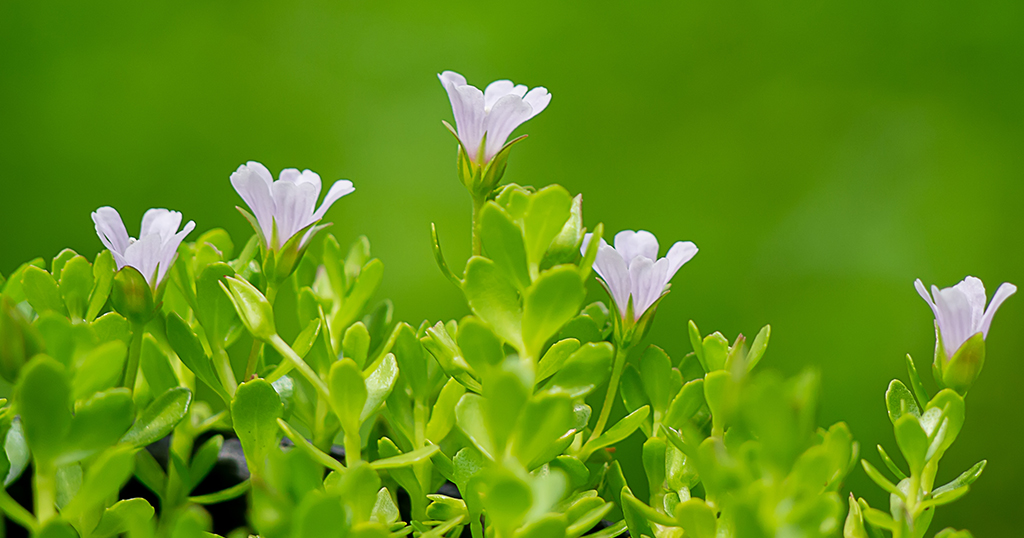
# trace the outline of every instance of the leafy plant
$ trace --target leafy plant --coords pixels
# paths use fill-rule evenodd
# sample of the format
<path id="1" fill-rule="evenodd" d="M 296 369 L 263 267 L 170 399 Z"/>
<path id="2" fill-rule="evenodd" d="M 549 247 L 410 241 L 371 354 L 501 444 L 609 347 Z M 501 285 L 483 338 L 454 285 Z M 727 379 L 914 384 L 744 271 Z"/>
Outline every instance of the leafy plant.
<path id="1" fill-rule="evenodd" d="M 841 486 L 858 461 L 859 447 L 845 423 L 816 427 L 819 375 L 810 369 L 788 380 L 759 367 L 770 343 L 770 326 L 750 340 L 686 328 L 693 352 L 674 358 L 645 340 L 672 278 L 698 251 L 693 242 L 676 242 L 660 260 L 658 240 L 648 232 L 622 231 L 608 244 L 601 224 L 585 229 L 581 197 L 556 184 L 538 188 L 501 182 L 514 141 L 505 143 L 514 128 L 548 106 L 550 93 L 498 81 L 482 92 L 453 72 L 440 75 L 456 112 L 457 172 L 473 199 L 472 255 L 458 273 L 446 262 L 435 227 L 432 247 L 440 269 L 466 301 L 470 314 L 457 320 L 396 321 L 390 301 L 373 302 L 385 269 L 363 237 L 344 249 L 321 221 L 332 204 L 355 189 L 350 181 L 335 182 L 317 209 L 321 181 L 313 171 L 284 170 L 277 181 L 256 161 L 241 165 L 230 180 L 250 210 L 239 209 L 254 231 L 237 252 L 233 238 L 217 227 L 185 242 L 194 225 L 176 212 L 155 208 L 144 215 L 139 240 L 131 239 L 117 211 L 103 207 L 92 215 L 105 249 L 91 260 L 70 250 L 28 262 L 0 281 L 0 372 L 16 389 L 0 410 L 0 469 L 5 488 L 30 471 L 33 495 L 31 510 L 0 490 L 0 511 L 37 537 L 214 537 L 219 506 L 243 496 L 247 501 L 246 526 L 224 530 L 229 536 L 421 538 L 612 538 L 627 533 L 638 538 L 817 537 L 924 537 L 935 508 L 961 497 L 984 470 L 984 460 L 947 485 L 933 487 L 939 461 L 960 432 L 965 416 L 964 396 L 980 372 L 991 314 L 1016 288 L 1002 286 L 987 311 L 977 312 L 980 281 L 923 294 L 936 313 L 935 395 L 926 390 L 908 356 L 909 387 L 894 379 L 884 397 L 905 468 L 877 449 L 894 482 L 865 459 L 862 469 L 892 496 L 888 514 L 851 497 L 845 524 Z M 642 463 L 650 491 L 629 485 L 614 448 L 632 435 L 643 436 Z M 233 484 L 211 492 L 203 484 L 233 446 L 239 447 L 246 471 Z M 586 283 L 596 275 L 611 300 L 587 303 Z M 294 307 L 278 306 L 280 292 L 294 296 Z M 613 405 L 621 400 L 628 413 L 613 418 Z M 286 341 L 278 327 L 299 327 Z M 940 538 L 968 535 L 946 528 Z M 148 491 L 135 497 L 129 480 Z"/>

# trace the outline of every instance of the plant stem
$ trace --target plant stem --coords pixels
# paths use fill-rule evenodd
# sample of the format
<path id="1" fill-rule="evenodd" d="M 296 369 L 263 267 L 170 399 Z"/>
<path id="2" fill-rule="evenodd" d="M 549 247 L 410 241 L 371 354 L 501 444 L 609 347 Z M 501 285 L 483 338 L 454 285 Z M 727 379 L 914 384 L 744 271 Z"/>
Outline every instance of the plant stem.
<path id="1" fill-rule="evenodd" d="M 472 242 L 472 254 L 476 256 L 482 255 L 482 243 L 479 231 L 479 220 L 481 211 L 483 206 L 486 201 L 486 197 L 473 195 L 473 201 L 472 224 L 471 234 Z"/>
<path id="2" fill-rule="evenodd" d="M 35 469 L 33 476 L 33 483 L 35 506 L 35 515 L 40 524 L 44 524 L 56 516 L 56 469 L 50 464 L 42 464 L 36 459 L 34 463 Z"/>
<path id="3" fill-rule="evenodd" d="M 320 396 L 329 403 L 330 399 L 329 391 L 326 385 L 307 363 L 304 362 L 279 335 L 275 334 L 270 338 L 268 343 L 285 358 L 293 363 L 295 367 L 314 387 Z"/>
<path id="4" fill-rule="evenodd" d="M 414 464 L 413 470 L 421 489 L 422 495 L 414 497 L 412 501 L 413 517 L 417 520 L 422 521 L 426 519 L 426 499 L 425 495 L 429 494 L 431 470 L 429 460 Z M 426 446 L 427 442 L 425 435 L 428 411 L 426 402 L 417 398 L 414 402 L 414 450 Z"/>
<path id="5" fill-rule="evenodd" d="M 346 431 L 344 435 L 344 441 L 346 461 L 346 465 L 348 468 L 352 468 L 361 462 L 361 438 L 358 431 L 350 433 Z"/>
<path id="6" fill-rule="evenodd" d="M 27 530 L 35 533 L 38 523 L 33 515 L 16 501 L 4 490 L 0 488 L 0 509 L 7 517 Z"/>
<path id="7" fill-rule="evenodd" d="M 128 361 L 126 367 L 123 386 L 133 392 L 136 383 L 139 366 L 144 329 L 144 325 L 140 323 L 134 323 L 132 326 L 132 339 L 130 345 Z"/>
<path id="8" fill-rule="evenodd" d="M 623 371 L 626 357 L 629 352 L 629 348 L 623 348 L 619 345 L 614 361 L 612 374 L 609 383 L 604 401 L 596 424 L 588 442 L 600 436 L 607 424 L 615 399 L 621 375 Z"/>

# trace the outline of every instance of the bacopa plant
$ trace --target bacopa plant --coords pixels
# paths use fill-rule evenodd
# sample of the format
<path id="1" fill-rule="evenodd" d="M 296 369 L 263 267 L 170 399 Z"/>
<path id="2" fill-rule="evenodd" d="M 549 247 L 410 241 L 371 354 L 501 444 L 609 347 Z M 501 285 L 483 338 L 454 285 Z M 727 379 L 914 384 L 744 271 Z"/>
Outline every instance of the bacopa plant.
<path id="1" fill-rule="evenodd" d="M 961 430 L 966 416 L 965 397 L 983 368 L 986 339 L 996 308 L 1017 289 L 1003 283 L 988 306 L 982 281 L 971 277 L 948 289 L 916 287 L 935 315 L 936 348 L 932 370 L 936 392 L 927 389 L 909 355 L 907 381 L 893 380 L 884 396 L 900 459 L 878 445 L 878 458 L 859 460 L 859 447 L 845 423 L 816 426 L 819 377 L 812 369 L 789 379 L 759 369 L 770 340 L 769 326 L 750 340 L 681 327 L 694 351 L 672 358 L 646 338 L 673 279 L 699 251 L 692 242 L 678 241 L 663 253 L 654 234 L 621 230 L 608 243 L 602 224 L 585 229 L 580 197 L 555 184 L 539 188 L 502 183 L 516 128 L 549 106 L 549 91 L 498 80 L 481 91 L 454 72 L 438 75 L 454 109 L 457 175 L 472 197 L 472 255 L 459 273 L 445 261 L 435 228 L 432 248 L 440 269 L 473 312 L 460 320 L 395 321 L 390 301 L 371 304 L 385 268 L 363 237 L 345 248 L 326 230 L 326 210 L 355 189 L 347 179 L 333 183 L 318 206 L 323 182 L 312 170 L 283 169 L 277 179 L 260 162 L 243 163 L 230 177 L 254 233 L 240 247 L 222 228 L 200 234 L 175 211 L 150 209 L 133 239 L 116 209 L 101 207 L 91 215 L 103 250 L 91 260 L 71 250 L 25 263 L 0 283 L 0 374 L 15 387 L 0 411 L 0 477 L 5 487 L 29 483 L 29 499 L 0 490 L 0 509 L 10 522 L 37 537 L 56 538 L 250 536 L 269 538 L 459 538 L 613 538 L 627 533 L 637 538 L 924 537 L 936 510 L 964 495 L 986 467 L 984 459 L 947 484 L 936 485 L 940 461 Z M 647 492 L 626 480 L 614 447 L 631 435 L 640 435 Z M 887 511 L 841 493 L 845 477 L 861 469 L 891 497 Z M 587 303 L 586 283 L 596 277 L 609 300 Z M 212 481 L 213 471 L 236 461 L 234 481 Z M 284 320 L 300 329 L 294 338 L 284 339 L 276 327 Z M 281 289 L 295 294 L 287 309 L 274 305 Z M 620 398 L 628 414 L 615 421 L 611 409 Z M 935 537 L 964 537 L 970 533 L 946 528 Z"/>

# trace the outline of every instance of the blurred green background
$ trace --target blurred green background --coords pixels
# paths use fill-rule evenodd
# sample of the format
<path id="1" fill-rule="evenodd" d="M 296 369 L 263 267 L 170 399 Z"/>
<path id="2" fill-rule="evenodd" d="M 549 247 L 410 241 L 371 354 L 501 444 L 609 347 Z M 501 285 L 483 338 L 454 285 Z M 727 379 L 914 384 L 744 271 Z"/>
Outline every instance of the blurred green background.
<path id="1" fill-rule="evenodd" d="M 178 208 L 201 229 L 223 226 L 242 244 L 249 233 L 227 178 L 240 163 L 253 158 L 272 168 L 311 168 L 330 181 L 351 178 L 358 191 L 335 205 L 328 216 L 343 243 L 365 233 L 387 268 L 382 294 L 395 300 L 397 317 L 413 322 L 463 316 L 467 307 L 434 265 L 429 248 L 429 222 L 437 223 L 449 261 L 460 267 L 468 252 L 469 199 L 454 175 L 455 143 L 439 122 L 452 116 L 436 72 L 453 68 L 479 86 L 500 78 L 546 87 L 554 94 L 550 108 L 519 130 L 532 136 L 513 153 L 506 180 L 537 185 L 557 182 L 584 195 L 585 221 L 611 230 L 648 228 L 664 241 L 694 240 L 702 252 L 676 276 L 671 296 L 663 303 L 651 340 L 676 355 L 690 351 L 684 323 L 692 317 L 704 331 L 753 334 L 766 322 L 774 327 L 765 367 L 792 373 L 810 365 L 823 373 L 821 424 L 845 419 L 876 465 L 875 443 L 895 447 L 882 396 L 891 377 L 905 377 L 903 354 L 912 353 L 923 373 L 929 370 L 933 341 L 931 313 L 912 288 L 914 278 L 948 287 L 970 273 L 984 279 L 991 293 L 1002 280 L 1024 284 L 1024 258 L 1018 238 L 1024 223 L 1024 4 L 1017 2 L 818 2 L 814 1 L 618 2 L 229 2 L 225 1 L 89 2 L 2 0 L 0 9 L 0 272 L 7 274 L 23 261 L 68 247 L 91 255 L 100 249 L 88 213 L 102 204 L 118 207 L 133 234 L 146 207 Z M 1024 483 L 1024 361 L 1024 296 L 1008 300 L 991 328 L 986 369 L 968 400 L 968 422 L 939 473 L 944 482 L 983 457 L 991 462 L 970 496 L 940 510 L 932 527 L 970 527 L 979 536 L 1018 535 Z M 882 508 L 888 500 L 857 468 L 847 485 Z"/>

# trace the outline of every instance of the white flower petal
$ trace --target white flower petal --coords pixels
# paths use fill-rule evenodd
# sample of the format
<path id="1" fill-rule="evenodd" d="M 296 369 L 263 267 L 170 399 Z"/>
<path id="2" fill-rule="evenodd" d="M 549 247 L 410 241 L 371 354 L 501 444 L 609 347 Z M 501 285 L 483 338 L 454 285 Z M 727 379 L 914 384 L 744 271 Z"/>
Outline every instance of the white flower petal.
<path id="1" fill-rule="evenodd" d="M 971 307 L 971 326 L 972 334 L 980 331 L 982 317 L 985 310 L 986 298 L 986 294 L 984 286 L 981 280 L 972 276 L 967 276 L 964 280 L 954 286 L 954 288 L 960 290 L 966 297 Z"/>
<path id="2" fill-rule="evenodd" d="M 272 227 L 275 208 L 274 200 L 271 194 L 272 177 L 263 165 L 254 161 L 249 161 L 248 163 L 240 166 L 230 177 L 231 184 L 255 216 L 267 242 L 271 240 Z"/>
<path id="3" fill-rule="evenodd" d="M 162 238 L 157 234 L 152 234 L 142 237 L 130 245 L 125 251 L 124 256 L 127 264 L 138 270 L 152 287 L 155 288 L 157 284 L 157 267 L 161 258 L 163 242 Z"/>
<path id="4" fill-rule="evenodd" d="M 119 269 L 124 265 L 123 253 L 130 244 L 130 238 L 119 214 L 114 208 L 107 206 L 99 208 L 91 214 L 97 234 L 103 245 L 113 253 Z"/>
<path id="5" fill-rule="evenodd" d="M 983 316 L 980 327 L 983 337 L 986 337 L 994 315 L 1003 302 L 1017 291 L 1016 286 L 1010 283 L 1003 283 L 996 291 Z"/>
<path id="6" fill-rule="evenodd" d="M 608 245 L 600 245 L 594 264 L 594 270 L 604 281 L 610 292 L 613 300 L 618 307 L 620 314 L 625 314 L 631 287 L 629 270 L 625 262 L 616 250 Z"/>
<path id="7" fill-rule="evenodd" d="M 694 243 L 689 241 L 681 241 L 675 243 L 669 250 L 666 256 L 669 264 L 667 275 L 667 280 L 671 280 L 679 269 L 696 255 L 698 249 Z"/>
<path id="8" fill-rule="evenodd" d="M 155 287 L 159 286 L 166 274 L 173 264 L 177 254 L 177 250 L 181 243 L 189 233 L 194 230 L 195 226 L 194 221 L 189 221 L 180 232 L 174 234 L 163 243 L 158 264 L 158 272 L 156 282 L 152 285 Z"/>
<path id="9" fill-rule="evenodd" d="M 642 256 L 654 260 L 658 258 L 658 254 L 659 246 L 656 238 L 651 232 L 644 230 L 635 231 L 629 230 L 624 230 L 615 235 L 614 244 L 616 249 L 628 263 L 638 256 Z"/>
<path id="10" fill-rule="evenodd" d="M 175 234 L 179 227 L 182 219 L 181 213 L 162 208 L 153 208 L 146 211 L 143 217 L 140 232 L 140 237 L 156 234 L 160 236 L 162 241 L 166 241 Z"/>
<path id="11" fill-rule="evenodd" d="M 669 267 L 669 261 L 663 258 L 655 262 L 645 257 L 636 257 L 630 265 L 630 275 L 632 282 L 634 313 L 636 321 L 649 309 L 663 293 L 668 280 L 667 275 Z M 636 265 L 640 266 L 635 272 L 634 269 Z"/>
<path id="12" fill-rule="evenodd" d="M 518 96 L 510 94 L 505 96 L 498 100 L 490 111 L 486 115 L 484 126 L 486 137 L 485 162 L 489 162 L 502 148 L 511 134 L 517 127 L 530 118 L 532 111 L 531 107 Z"/>
<path id="13" fill-rule="evenodd" d="M 321 220 L 329 209 L 337 200 L 346 195 L 351 193 L 355 190 L 352 182 L 348 180 L 338 180 L 332 185 L 320 206 L 313 215 L 313 220 L 317 221 Z"/>
<path id="14" fill-rule="evenodd" d="M 464 77 L 453 72 L 447 71 L 438 76 L 448 95 L 450 100 L 456 125 L 456 129 L 460 140 L 470 154 L 470 158 L 475 161 L 483 139 L 485 111 L 483 92 L 476 88 L 467 84 Z"/>
<path id="15" fill-rule="evenodd" d="M 585 233 L 583 241 L 580 248 L 581 255 L 585 255 L 588 248 L 589 248 L 589 244 L 593 236 L 593 233 Z M 599 247 L 608 245 L 606 241 L 602 237 L 600 240 Z"/>
<path id="16" fill-rule="evenodd" d="M 937 308 L 937 319 L 946 351 L 951 357 L 961 345 L 978 331 L 973 331 L 971 304 L 967 296 L 960 290 L 953 287 L 940 290 L 933 285 L 932 294 Z"/>
<path id="17" fill-rule="evenodd" d="M 445 71 L 438 75 L 439 80 L 445 85 L 450 82 L 457 86 L 467 85 L 467 80 L 460 74 L 456 72 L 452 71 Z"/>
<path id="18" fill-rule="evenodd" d="M 499 80 L 491 83 L 484 89 L 484 100 L 485 110 L 490 110 L 499 99 L 514 92 L 517 87 L 511 80 Z M 525 93 L 526 87 L 522 85 L 522 93 L 517 94 L 520 98 Z"/>
<path id="19" fill-rule="evenodd" d="M 633 301 L 634 315 L 634 319 L 638 319 L 642 313 L 642 300 L 646 298 L 646 290 L 650 283 L 654 265 L 654 261 L 645 257 L 637 257 L 630 261 L 628 266 L 631 285 L 630 291 Z"/>
<path id="20" fill-rule="evenodd" d="M 298 184 L 286 181 L 276 181 L 271 188 L 274 201 L 274 218 L 278 231 L 278 244 L 273 246 L 282 246 L 296 233 L 313 222 L 313 216 L 316 200 L 315 188 L 309 184 Z"/>
<path id="21" fill-rule="evenodd" d="M 532 111 L 531 118 L 537 115 L 547 107 L 551 100 L 551 94 L 543 87 L 535 87 L 525 94 L 524 101 L 532 106 Z"/>

